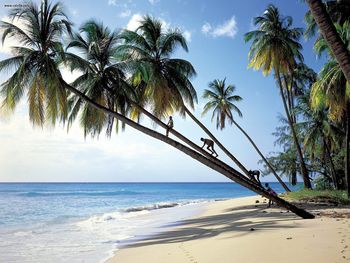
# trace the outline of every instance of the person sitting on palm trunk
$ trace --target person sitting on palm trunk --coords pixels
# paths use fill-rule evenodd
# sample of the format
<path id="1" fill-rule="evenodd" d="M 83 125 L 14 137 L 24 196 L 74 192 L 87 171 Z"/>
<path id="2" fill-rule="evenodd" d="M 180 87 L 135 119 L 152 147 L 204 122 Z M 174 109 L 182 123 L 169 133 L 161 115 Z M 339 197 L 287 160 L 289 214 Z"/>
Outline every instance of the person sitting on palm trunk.
<path id="1" fill-rule="evenodd" d="M 174 126 L 174 123 L 171 115 L 169 118 L 169 120 L 167 124 L 166 135 L 168 138 L 169 134 L 170 128 L 171 130 Z"/>

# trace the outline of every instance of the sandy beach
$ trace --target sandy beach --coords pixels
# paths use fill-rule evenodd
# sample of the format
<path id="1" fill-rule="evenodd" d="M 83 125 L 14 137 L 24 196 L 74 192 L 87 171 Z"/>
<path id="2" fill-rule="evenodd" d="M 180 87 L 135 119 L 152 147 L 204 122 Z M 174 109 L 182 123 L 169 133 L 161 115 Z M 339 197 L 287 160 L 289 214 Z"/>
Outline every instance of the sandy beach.
<path id="1" fill-rule="evenodd" d="M 313 206 L 308 207 L 317 217 L 312 220 L 304 220 L 287 211 L 277 207 L 267 208 L 266 199 L 259 197 L 246 197 L 209 203 L 204 213 L 189 219 L 181 221 L 179 226 L 171 228 L 166 228 L 160 233 L 121 248 L 107 263 L 138 263 L 142 262 L 163 263 L 169 263 L 190 262 L 194 263 L 231 262 L 247 262 L 252 263 L 257 262 L 300 262 L 337 263 L 350 262 L 350 208 L 331 208 L 327 206 Z"/>

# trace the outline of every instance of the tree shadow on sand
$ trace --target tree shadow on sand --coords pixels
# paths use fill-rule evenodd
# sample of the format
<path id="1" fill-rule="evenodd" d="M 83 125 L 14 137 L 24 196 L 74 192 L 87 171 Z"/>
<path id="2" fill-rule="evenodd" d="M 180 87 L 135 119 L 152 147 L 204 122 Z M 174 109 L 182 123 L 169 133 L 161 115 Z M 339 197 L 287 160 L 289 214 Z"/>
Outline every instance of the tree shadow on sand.
<path id="1" fill-rule="evenodd" d="M 251 234 L 254 231 L 267 231 L 275 229 L 288 228 L 293 228 L 296 226 L 295 222 L 301 219 L 293 214 L 279 208 L 275 209 L 266 209 L 266 204 L 257 204 L 253 205 L 249 205 L 236 207 L 224 210 L 223 213 L 210 216 L 203 216 L 196 218 L 178 221 L 161 227 L 159 233 L 149 236 L 138 236 L 124 244 L 123 247 L 136 247 L 160 244 L 183 242 L 218 236 L 223 233 L 228 233 L 235 237 Z M 170 229 L 168 227 L 177 226 L 180 225 L 181 227 Z M 259 218 L 258 222 L 251 220 L 254 218 Z M 282 225 L 277 223 L 282 221 L 287 222 Z"/>

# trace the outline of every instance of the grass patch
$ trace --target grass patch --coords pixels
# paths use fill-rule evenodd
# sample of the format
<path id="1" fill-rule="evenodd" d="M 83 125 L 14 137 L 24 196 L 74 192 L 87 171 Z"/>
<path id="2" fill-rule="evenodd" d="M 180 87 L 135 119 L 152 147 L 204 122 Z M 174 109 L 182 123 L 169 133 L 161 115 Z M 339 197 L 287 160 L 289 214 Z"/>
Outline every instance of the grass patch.
<path id="1" fill-rule="evenodd" d="M 304 189 L 292 192 L 283 194 L 282 197 L 288 200 L 293 201 L 314 202 L 323 202 L 341 204 L 350 204 L 350 200 L 347 196 L 347 195 L 346 191 L 334 190 L 315 190 Z"/>

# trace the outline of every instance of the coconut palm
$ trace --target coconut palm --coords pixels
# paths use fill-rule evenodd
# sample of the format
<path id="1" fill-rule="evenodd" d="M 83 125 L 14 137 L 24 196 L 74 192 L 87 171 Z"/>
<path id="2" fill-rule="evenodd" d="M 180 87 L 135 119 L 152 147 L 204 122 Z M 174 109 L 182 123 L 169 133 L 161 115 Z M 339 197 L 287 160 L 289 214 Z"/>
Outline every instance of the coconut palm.
<path id="1" fill-rule="evenodd" d="M 144 16 L 140 22 L 140 26 L 135 31 L 125 30 L 120 34 L 120 38 L 125 42 L 117 48 L 122 59 L 127 62 L 129 69 L 132 73 L 132 81 L 134 85 L 138 85 L 143 82 L 145 84 L 142 91 L 143 104 L 148 105 L 155 116 L 161 118 L 166 118 L 174 112 L 178 112 L 184 115 L 184 104 L 186 103 L 192 107 L 197 100 L 197 95 L 195 90 L 190 81 L 191 77 L 195 76 L 196 73 L 191 63 L 185 60 L 171 57 L 175 50 L 179 47 L 188 52 L 187 42 L 179 29 L 166 29 L 161 21 L 149 16 Z"/>
<path id="2" fill-rule="evenodd" d="M 112 116 L 120 121 L 141 132 L 170 145 L 188 155 L 194 159 L 242 185 L 274 201 L 278 204 L 294 212 L 304 218 L 314 218 L 313 215 L 295 206 L 276 196 L 270 195 L 266 190 L 250 181 L 237 171 L 233 169 L 228 169 L 224 163 L 214 162 L 204 154 L 199 153 L 176 141 L 166 136 L 135 122 L 123 115 L 104 106 L 93 100 L 83 93 L 74 87 L 64 82 L 58 69 L 58 58 L 64 59 L 62 46 L 59 41 L 64 31 L 69 31 L 70 24 L 68 20 L 64 19 L 58 19 L 64 15 L 60 4 L 51 5 L 44 0 L 39 8 L 33 3 L 27 5 L 23 8 L 12 11 L 13 17 L 19 17 L 25 21 L 24 27 L 17 27 L 11 23 L 2 23 L 1 25 L 5 30 L 5 38 L 13 35 L 20 45 L 24 46 L 20 57 L 15 56 L 10 60 L 1 61 L 1 70 L 7 69 L 13 67 L 15 72 L 8 81 L 3 84 L 5 92 L 5 105 L 11 108 L 23 94 L 24 89 L 29 89 L 33 86 L 41 91 L 34 94 L 40 97 L 47 97 L 47 109 L 50 113 L 50 104 L 57 102 L 56 94 L 67 90 L 78 96 L 86 103 L 92 107 Z M 57 116 L 63 116 L 59 120 L 65 121 L 66 114 L 56 115 Z M 57 90 L 47 92 L 51 97 L 46 95 L 46 88 Z M 32 107 L 41 109 L 44 106 L 36 104 Z M 67 101 L 64 93 L 61 97 L 65 98 L 63 102 Z M 39 116 L 39 124 L 44 119 Z M 22 89 L 19 87 L 19 83 L 24 85 Z M 49 113 L 52 119 L 57 119 Z M 20 49 L 15 47 L 14 51 Z M 45 66 L 49 67 L 46 69 L 42 68 Z M 54 77 L 48 73 L 56 75 Z M 28 86 L 28 82 L 33 85 Z M 38 34 L 40 28 L 42 31 Z M 39 58 L 38 62 L 35 58 Z M 30 60 L 31 64 L 27 61 Z"/>
<path id="3" fill-rule="evenodd" d="M 4 98 L 3 102 L 3 106 L 10 110 L 14 110 L 16 106 L 23 96 L 28 95 L 29 115 L 31 121 L 36 125 L 43 125 L 46 119 L 50 120 L 54 124 L 58 118 L 62 121 L 66 120 L 68 111 L 67 102 L 67 92 L 60 80 L 61 76 L 56 60 L 63 52 L 63 48 L 61 42 L 63 32 L 71 33 L 71 24 L 62 10 L 59 4 L 51 4 L 46 1 L 42 1 L 39 7 L 35 4 L 31 3 L 20 8 L 16 8 L 10 11 L 9 16 L 12 22 L 1 21 L 0 27 L 3 31 L 2 38 L 2 43 L 7 38 L 16 38 L 20 44 L 11 48 L 13 56 L 0 62 L 0 71 L 9 71 L 15 68 L 15 72 L 1 86 L 1 94 Z"/>
<path id="4" fill-rule="evenodd" d="M 302 47 L 298 41 L 303 31 L 299 28 L 292 28 L 292 18 L 288 16 L 284 17 L 281 16 L 278 9 L 274 5 L 269 5 L 263 15 L 254 18 L 254 25 L 259 28 L 245 34 L 245 42 L 252 41 L 249 54 L 249 67 L 257 70 L 262 69 L 264 75 L 268 74 L 273 70 L 275 74 L 286 114 L 291 130 L 301 166 L 301 173 L 303 177 L 305 187 L 311 188 L 311 184 L 301 148 L 294 126 L 291 110 L 288 106 L 287 101 L 288 85 L 285 75 L 290 75 L 298 61 L 304 60 L 300 52 Z M 283 85 L 281 80 L 284 75 L 285 84 Z"/>
<path id="5" fill-rule="evenodd" d="M 350 197 L 350 161 L 349 152 L 350 130 L 350 86 L 339 64 L 335 59 L 335 55 L 324 38 L 320 38 L 315 44 L 315 50 L 319 55 L 324 52 L 327 52 L 329 60 L 321 70 L 318 81 L 312 86 L 312 101 L 315 108 L 324 106 L 329 107 L 329 115 L 332 120 L 340 122 L 344 122 L 346 136 L 345 143 L 345 174 L 348 185 L 348 193 Z M 350 35 L 349 22 L 345 22 L 342 26 L 338 24 L 334 25 L 338 33 L 348 50 L 350 50 Z"/>
<path id="6" fill-rule="evenodd" d="M 120 58 L 126 61 L 133 75 L 132 80 L 133 84 L 142 86 L 141 93 L 139 97 L 143 99 L 137 104 L 150 107 L 153 114 L 159 118 L 164 118 L 176 111 L 183 115 L 185 113 L 193 119 L 238 166 L 248 177 L 248 170 L 242 165 L 188 109 L 185 104 L 186 103 L 193 109 L 193 104 L 197 99 L 196 93 L 189 79 L 195 75 L 195 71 L 190 62 L 182 59 L 175 59 L 170 57 L 178 46 L 182 47 L 186 51 L 188 50 L 186 40 L 179 29 L 170 29 L 166 30 L 160 21 L 149 16 L 145 16 L 140 22 L 140 25 L 135 32 L 127 30 L 121 33 L 121 38 L 126 42 L 118 48 Z M 138 109 L 142 112 L 145 113 L 143 109 Z"/>
<path id="7" fill-rule="evenodd" d="M 348 82 L 350 82 L 350 54 L 348 50 L 337 33 L 337 32 L 327 11 L 321 0 L 307 0 L 311 13 L 315 20 L 318 26 L 321 33 L 327 42 L 327 43 L 334 54 L 335 58 L 339 64 Z M 350 181 L 348 184 L 350 189 Z"/>
<path id="8" fill-rule="evenodd" d="M 303 116 L 303 120 L 297 124 L 299 126 L 304 139 L 305 151 L 307 151 L 310 157 L 311 161 L 318 156 L 323 165 L 320 165 L 326 169 L 328 165 L 330 172 L 334 186 L 338 189 L 338 182 L 339 182 L 332 157 L 332 148 L 336 147 L 338 143 L 338 136 L 340 132 L 338 128 L 333 124 L 327 116 L 328 112 L 325 107 L 321 107 L 315 110 L 311 109 L 310 100 L 310 89 L 303 96 L 298 97 L 298 104 L 295 111 Z"/>
<path id="9" fill-rule="evenodd" d="M 344 22 L 349 21 L 350 17 L 350 2 L 346 0 L 326 0 L 322 2 L 324 6 L 332 21 L 333 22 L 338 24 L 343 25 Z M 307 28 L 305 32 L 305 36 L 309 38 L 314 36 L 316 34 L 317 28 L 317 24 L 311 13 L 310 9 L 305 15 L 305 21 L 307 25 Z"/>
<path id="10" fill-rule="evenodd" d="M 212 118 L 212 122 L 215 117 L 216 119 L 216 127 L 221 129 L 221 130 L 225 128 L 226 120 L 231 124 L 233 123 L 245 136 L 249 141 L 260 156 L 264 161 L 276 178 L 287 192 L 290 191 L 289 189 L 277 174 L 272 166 L 265 157 L 252 139 L 242 127 L 237 123 L 233 117 L 233 112 L 237 113 L 239 117 L 242 117 L 242 114 L 238 107 L 234 104 L 242 100 L 242 99 L 239 95 L 235 95 L 236 86 L 230 85 L 225 84 L 226 78 L 222 80 L 217 79 L 209 83 L 209 89 L 204 90 L 203 98 L 208 100 L 204 107 L 202 115 L 204 115 L 211 110 L 213 111 Z"/>
<path id="11" fill-rule="evenodd" d="M 126 115 L 130 107 L 127 99 L 135 97 L 135 93 L 132 87 L 126 82 L 126 78 L 124 70 L 121 64 L 116 61 L 114 57 L 119 39 L 117 32 L 110 31 L 108 27 L 104 27 L 102 23 L 91 20 L 80 26 L 80 33 L 76 33 L 72 36 L 66 49 L 76 49 L 81 56 L 71 53 L 66 53 L 64 59 L 63 63 L 72 70 L 77 70 L 83 73 L 71 85 L 98 103 L 114 111 L 120 112 L 122 115 Z M 84 128 L 84 134 L 99 135 L 104 127 L 106 127 L 107 136 L 111 136 L 114 120 L 114 118 L 106 114 L 83 103 L 83 100 L 75 95 L 69 99 L 70 109 L 69 124 L 71 124 L 77 116 L 81 109 L 81 123 Z M 116 126 L 118 128 L 118 119 Z"/>

